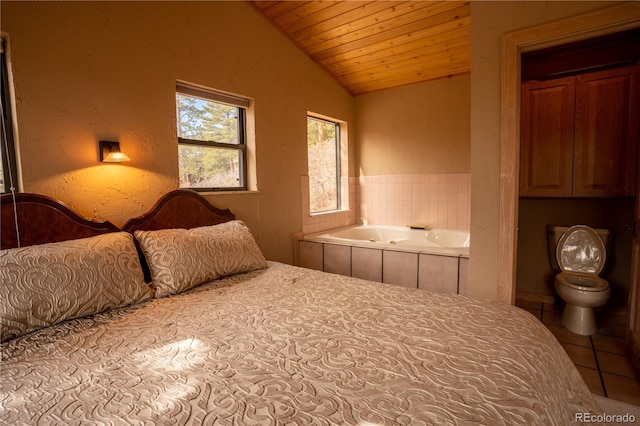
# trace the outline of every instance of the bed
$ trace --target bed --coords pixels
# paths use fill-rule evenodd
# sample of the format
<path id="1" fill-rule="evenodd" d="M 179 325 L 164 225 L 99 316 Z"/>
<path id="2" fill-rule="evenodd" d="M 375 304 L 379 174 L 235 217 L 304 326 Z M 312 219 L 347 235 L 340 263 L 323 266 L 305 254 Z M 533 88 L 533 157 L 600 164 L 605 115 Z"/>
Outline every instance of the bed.
<path id="1" fill-rule="evenodd" d="M 216 209 L 194 191 L 178 190 L 163 196 L 149 212 L 131 220 L 120 230 L 111 224 L 88 221 L 55 201 L 34 195 L 2 196 L 2 337 L 0 378 L 0 422 L 6 424 L 272 425 L 573 424 L 577 413 L 601 413 L 574 365 L 550 332 L 526 311 L 503 304 L 410 289 L 310 270 L 265 260 L 246 226 L 227 210 Z M 58 230 L 57 220 L 65 224 L 64 237 L 41 234 L 42 226 Z M 20 238 L 16 238 L 14 215 L 18 214 Z M 83 265 L 74 265 L 78 258 L 86 259 Z"/>

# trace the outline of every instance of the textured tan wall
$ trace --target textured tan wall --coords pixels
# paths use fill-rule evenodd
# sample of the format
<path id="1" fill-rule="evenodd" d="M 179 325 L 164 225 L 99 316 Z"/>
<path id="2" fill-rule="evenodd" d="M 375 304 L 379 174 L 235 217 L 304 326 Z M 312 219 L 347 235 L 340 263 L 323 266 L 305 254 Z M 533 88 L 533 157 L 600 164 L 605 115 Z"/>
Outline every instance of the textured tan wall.
<path id="1" fill-rule="evenodd" d="M 471 67 L 471 183 L 471 242 L 469 272 L 469 295 L 483 298 L 496 299 L 498 279 L 498 254 L 499 194 L 500 160 L 501 38 L 503 34 L 612 6 L 620 2 L 500 2 L 489 2 L 479 1 L 471 3 L 472 22 L 471 37 L 472 50 Z"/>
<path id="2" fill-rule="evenodd" d="M 468 173 L 470 169 L 470 76 L 468 74 L 421 84 L 358 96 L 356 100 L 358 145 L 356 149 L 360 175 L 371 176 L 377 175 L 443 173 Z"/>
<path id="3" fill-rule="evenodd" d="M 306 174 L 306 112 L 312 111 L 353 123 L 355 101 L 341 87 L 244 2 L 3 2 L 1 28 L 9 35 L 17 101 L 18 131 L 25 191 L 44 194 L 61 200 L 86 216 L 110 220 L 119 225 L 129 218 L 147 211 L 160 196 L 178 186 L 178 173 L 175 104 L 175 81 L 179 79 L 250 97 L 255 100 L 255 121 L 258 193 L 207 196 L 216 206 L 231 209 L 252 228 L 265 255 L 270 259 L 292 262 L 291 234 L 301 230 L 300 176 Z M 119 140 L 123 149 L 133 160 L 125 165 L 107 165 L 97 162 L 97 140 Z"/>
<path id="4" fill-rule="evenodd" d="M 1 2 L 1 29 L 10 35 L 17 102 L 18 126 L 25 191 L 45 194 L 60 199 L 87 216 L 108 219 L 119 225 L 127 218 L 147 211 L 162 194 L 178 187 L 174 92 L 176 78 L 252 97 L 256 102 L 256 128 L 258 193 L 209 196 L 215 206 L 230 208 L 251 226 L 268 259 L 292 261 L 291 233 L 301 230 L 300 176 L 306 174 L 305 115 L 308 110 L 354 123 L 356 102 L 360 120 L 368 120 L 368 109 L 385 111 L 379 102 L 387 97 L 394 102 L 414 102 L 423 112 L 450 102 L 464 110 L 463 100 L 446 97 L 449 90 L 464 98 L 464 76 L 365 96 L 356 101 L 244 2 L 64 2 Z M 448 133 L 440 126 L 451 118 L 431 122 L 421 129 L 397 129 L 405 121 L 420 122 L 424 116 L 396 117 L 394 121 L 375 123 L 382 135 L 368 133 L 358 138 L 360 162 L 364 175 L 472 171 L 470 295 L 495 299 L 497 276 L 500 149 L 500 36 L 505 33 L 610 6 L 611 2 L 472 2 L 472 73 L 469 79 L 470 124 L 453 130 L 467 129 L 471 142 L 464 170 L 464 136 L 456 136 L 458 154 L 452 160 L 430 161 L 436 144 L 422 142 Z M 119 140 L 133 161 L 125 165 L 102 165 L 96 160 L 98 139 Z M 378 142 L 397 134 L 417 140 L 409 150 L 395 152 Z M 363 121 L 350 134 L 350 175 L 355 176 L 355 133 L 367 127 Z M 427 96 L 413 95 L 423 91 Z"/>

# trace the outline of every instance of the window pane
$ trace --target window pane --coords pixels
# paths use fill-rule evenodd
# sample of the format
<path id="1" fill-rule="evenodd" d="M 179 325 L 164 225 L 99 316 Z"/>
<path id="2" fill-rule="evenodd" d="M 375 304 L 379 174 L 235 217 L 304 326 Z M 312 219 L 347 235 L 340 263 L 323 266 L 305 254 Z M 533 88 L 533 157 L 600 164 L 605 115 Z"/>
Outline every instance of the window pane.
<path id="1" fill-rule="evenodd" d="M 339 174 L 338 151 L 338 139 L 337 124 L 315 119 L 309 117 L 307 123 L 309 184 L 310 196 L 310 209 L 312 213 L 339 209 L 338 196 L 338 178 Z"/>
<path id="2" fill-rule="evenodd" d="M 241 151 L 236 149 L 231 149 L 183 144 L 179 144 L 179 154 L 180 188 L 238 188 L 242 186 L 240 166 L 241 162 Z"/>
<path id="3" fill-rule="evenodd" d="M 239 144 L 238 126 L 239 116 L 238 107 L 232 106 L 178 93 L 177 92 L 176 97 L 178 116 L 178 137 L 188 139 L 233 144 Z"/>

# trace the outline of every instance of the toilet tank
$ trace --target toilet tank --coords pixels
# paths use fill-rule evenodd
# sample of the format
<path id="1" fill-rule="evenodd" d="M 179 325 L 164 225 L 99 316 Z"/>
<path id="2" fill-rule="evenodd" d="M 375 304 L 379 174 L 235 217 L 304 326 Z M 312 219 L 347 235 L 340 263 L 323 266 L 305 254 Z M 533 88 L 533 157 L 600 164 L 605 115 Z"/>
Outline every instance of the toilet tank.
<path id="1" fill-rule="evenodd" d="M 559 271 L 561 270 L 556 259 L 556 248 L 561 236 L 571 227 L 569 226 L 547 225 L 547 242 L 549 259 L 552 269 Z M 612 241 L 611 232 L 609 229 L 597 228 L 593 228 L 595 232 L 599 235 L 603 242 L 608 256 L 610 255 L 612 247 Z"/>

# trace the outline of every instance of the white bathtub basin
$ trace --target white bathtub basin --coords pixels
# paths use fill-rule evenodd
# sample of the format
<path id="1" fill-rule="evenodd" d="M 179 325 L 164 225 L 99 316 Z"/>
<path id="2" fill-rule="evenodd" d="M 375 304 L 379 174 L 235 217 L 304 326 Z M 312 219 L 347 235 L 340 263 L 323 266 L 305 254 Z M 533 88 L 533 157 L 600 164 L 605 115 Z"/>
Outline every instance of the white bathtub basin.
<path id="1" fill-rule="evenodd" d="M 356 225 L 350 227 L 337 229 L 303 236 L 306 240 L 374 247 L 404 249 L 420 252 L 451 254 L 467 254 L 470 244 L 469 231 L 438 229 L 425 230 L 421 229 L 412 229 L 408 227 L 377 225 Z"/>

